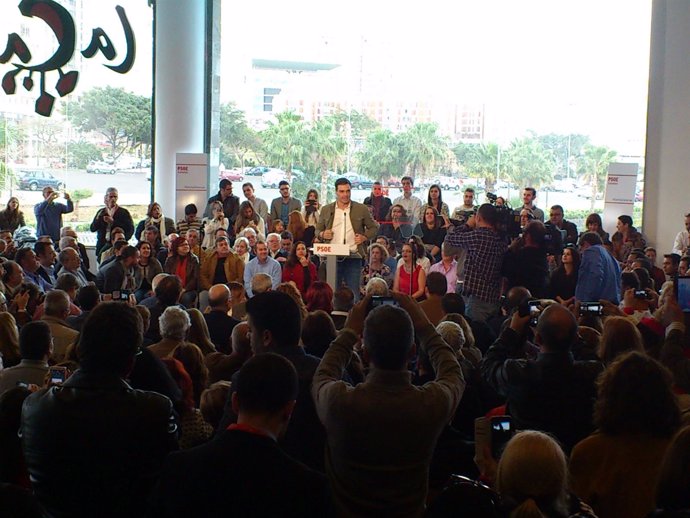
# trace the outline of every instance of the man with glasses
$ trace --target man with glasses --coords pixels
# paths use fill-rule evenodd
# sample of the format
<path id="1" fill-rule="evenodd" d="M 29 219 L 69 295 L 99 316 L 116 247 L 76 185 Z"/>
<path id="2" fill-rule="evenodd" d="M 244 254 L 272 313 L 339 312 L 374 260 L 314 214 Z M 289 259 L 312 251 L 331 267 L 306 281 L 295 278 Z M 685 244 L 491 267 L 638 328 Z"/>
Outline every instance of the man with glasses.
<path id="1" fill-rule="evenodd" d="M 386 216 L 392 205 L 390 198 L 383 195 L 383 190 L 381 182 L 377 181 L 373 184 L 371 195 L 365 198 L 363 202 L 369 209 L 375 221 L 381 223 L 386 220 Z"/>
<path id="2" fill-rule="evenodd" d="M 289 183 L 283 179 L 279 184 L 280 197 L 274 199 L 271 203 L 269 222 L 280 219 L 283 223 L 286 229 L 288 225 L 288 215 L 294 211 L 301 211 L 302 205 L 301 201 L 295 198 L 291 197 L 291 192 Z"/>
<path id="3" fill-rule="evenodd" d="M 46 235 L 50 236 L 55 243 L 60 239 L 60 229 L 62 226 L 62 214 L 71 213 L 74 209 L 69 193 L 64 193 L 65 204 L 61 203 L 55 203 L 55 201 L 60 195 L 50 187 L 45 187 L 43 190 L 44 201 L 34 206 L 34 211 L 37 223 L 37 235 L 41 236 Z"/>
<path id="4" fill-rule="evenodd" d="M 125 234 L 125 239 L 130 240 L 134 232 L 134 226 L 132 218 L 129 212 L 125 208 L 121 207 L 117 204 L 118 198 L 118 192 L 116 188 L 111 187 L 107 189 L 104 199 L 105 206 L 98 211 L 95 216 L 90 227 L 90 232 L 97 232 L 96 253 L 96 257 L 100 257 L 100 254 L 103 249 L 110 241 L 111 230 L 117 227 L 122 228 Z"/>

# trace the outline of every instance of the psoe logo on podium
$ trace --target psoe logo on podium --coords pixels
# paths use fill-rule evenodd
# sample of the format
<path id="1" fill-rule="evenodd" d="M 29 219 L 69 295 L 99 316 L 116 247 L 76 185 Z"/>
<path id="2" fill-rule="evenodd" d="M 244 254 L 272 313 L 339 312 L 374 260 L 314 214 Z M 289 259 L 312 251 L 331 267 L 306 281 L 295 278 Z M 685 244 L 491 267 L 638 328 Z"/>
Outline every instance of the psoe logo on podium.
<path id="1" fill-rule="evenodd" d="M 315 243 L 313 249 L 314 254 L 324 256 L 332 255 L 341 256 L 346 256 L 350 254 L 350 250 L 348 245 L 344 244 L 322 243 Z"/>

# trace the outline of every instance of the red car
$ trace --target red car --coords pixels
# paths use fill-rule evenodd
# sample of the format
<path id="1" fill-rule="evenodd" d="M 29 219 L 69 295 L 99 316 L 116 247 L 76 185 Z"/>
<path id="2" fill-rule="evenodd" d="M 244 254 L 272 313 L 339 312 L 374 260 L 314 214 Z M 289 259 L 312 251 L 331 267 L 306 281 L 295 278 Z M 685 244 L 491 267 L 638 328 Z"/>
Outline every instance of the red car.
<path id="1" fill-rule="evenodd" d="M 227 179 L 233 182 L 240 182 L 244 181 L 244 176 L 240 170 L 234 169 L 226 170 L 221 172 L 219 176 L 220 179 Z"/>

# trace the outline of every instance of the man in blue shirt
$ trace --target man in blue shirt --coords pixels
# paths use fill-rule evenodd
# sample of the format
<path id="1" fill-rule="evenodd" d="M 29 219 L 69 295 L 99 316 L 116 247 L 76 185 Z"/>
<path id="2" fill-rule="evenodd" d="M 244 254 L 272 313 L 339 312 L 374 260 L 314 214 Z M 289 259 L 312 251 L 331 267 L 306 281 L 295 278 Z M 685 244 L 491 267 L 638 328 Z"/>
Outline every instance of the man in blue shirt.
<path id="1" fill-rule="evenodd" d="M 43 190 L 44 201 L 34 206 L 34 211 L 37 223 L 37 236 L 47 235 L 51 237 L 54 242 L 58 242 L 60 238 L 60 230 L 62 226 L 62 214 L 73 212 L 73 205 L 69 193 L 65 192 L 64 197 L 67 204 L 55 203 L 55 200 L 59 197 L 58 193 L 54 191 L 52 187 L 45 187 Z"/>
<path id="2" fill-rule="evenodd" d="M 279 262 L 268 256 L 268 247 L 264 240 L 256 243 L 256 257 L 247 263 L 244 270 L 244 279 L 245 289 L 249 297 L 253 296 L 251 285 L 252 278 L 258 273 L 264 273 L 270 276 L 272 280 L 272 289 L 276 289 L 281 282 L 282 278 L 282 271 Z"/>
<path id="3" fill-rule="evenodd" d="M 596 301 L 603 299 L 618 304 L 621 298 L 621 270 L 619 264 L 603 245 L 601 238 L 597 233 L 589 232 L 582 235 L 579 242 L 581 257 L 575 296 L 578 301 Z"/>

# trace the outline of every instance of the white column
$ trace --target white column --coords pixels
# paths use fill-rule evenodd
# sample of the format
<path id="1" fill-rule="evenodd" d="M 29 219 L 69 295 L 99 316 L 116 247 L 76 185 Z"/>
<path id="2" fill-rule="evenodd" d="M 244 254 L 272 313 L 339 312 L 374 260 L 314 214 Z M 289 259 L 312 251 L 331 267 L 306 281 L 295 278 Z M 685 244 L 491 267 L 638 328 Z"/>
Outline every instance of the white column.
<path id="1" fill-rule="evenodd" d="M 155 62 L 155 165 L 154 200 L 160 203 L 166 215 L 175 219 L 175 156 L 177 152 L 199 153 L 204 151 L 205 29 L 205 0 L 156 0 L 155 37 L 156 41 Z M 199 213 L 203 212 L 204 207 L 199 207 Z"/>
<path id="2" fill-rule="evenodd" d="M 643 222 L 643 230 L 660 255 L 670 252 L 675 235 L 684 228 L 684 214 L 690 212 L 690 103 L 688 99 L 688 87 L 690 75 L 690 2 L 671 0 L 654 0 L 652 18 L 646 160 Z"/>

